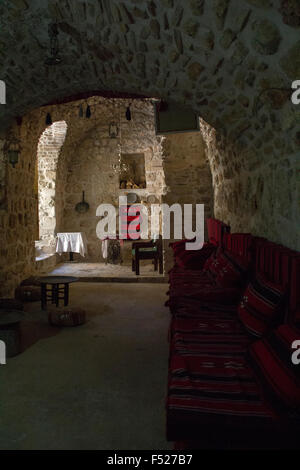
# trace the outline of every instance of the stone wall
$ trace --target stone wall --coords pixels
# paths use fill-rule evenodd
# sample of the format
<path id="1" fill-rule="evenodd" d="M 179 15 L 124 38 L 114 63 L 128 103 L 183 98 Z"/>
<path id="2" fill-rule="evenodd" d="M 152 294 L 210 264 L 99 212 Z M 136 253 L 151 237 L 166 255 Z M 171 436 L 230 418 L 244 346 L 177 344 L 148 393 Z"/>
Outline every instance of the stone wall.
<path id="1" fill-rule="evenodd" d="M 76 114 L 68 123 L 71 134 L 69 132 L 61 153 L 57 179 L 59 188 L 63 188 L 63 197 L 56 201 L 63 209 L 63 215 L 59 225 L 59 231 L 82 231 L 86 233 L 88 241 L 89 261 L 103 261 L 101 250 L 101 243 L 96 234 L 96 227 L 99 219 L 96 215 L 96 210 L 99 205 L 105 203 L 114 205 L 117 210 L 119 203 L 119 196 L 132 192 L 136 193 L 142 201 L 146 201 L 148 196 L 154 194 L 159 202 L 165 189 L 161 142 L 162 138 L 155 135 L 154 108 L 150 102 L 134 100 L 130 103 L 126 100 L 106 100 L 102 98 L 95 98 L 89 101 L 92 115 L 89 119 L 80 119 Z M 121 154 L 142 154 L 145 160 L 146 189 L 133 189 L 120 190 L 120 173 L 113 171 L 113 165 L 118 165 L 120 146 L 121 142 Z M 82 200 L 82 191 L 85 191 L 85 199 L 90 206 L 88 212 L 84 214 L 77 213 L 74 206 Z M 116 122 L 121 132 L 117 139 L 109 137 L 109 126 L 110 122 Z M 125 115 L 128 104 L 130 104 L 132 120 L 128 121 Z"/>
<path id="2" fill-rule="evenodd" d="M 205 144 L 200 132 L 171 134 L 166 136 L 163 142 L 164 167 L 167 189 L 167 193 L 163 197 L 163 202 L 171 205 L 177 203 L 181 205 L 183 211 L 183 204 L 204 204 L 205 208 L 205 219 L 213 216 L 213 190 L 211 173 L 207 157 L 205 151 Z M 167 272 L 172 265 L 173 260 L 172 251 L 168 247 L 169 241 L 164 241 L 165 259 L 165 271 Z M 205 230 L 205 237 L 207 236 Z"/>
<path id="3" fill-rule="evenodd" d="M 276 93 L 273 88 L 277 87 L 289 90 L 293 80 L 299 79 L 300 73 L 299 50 L 299 37 L 300 17 L 298 0 L 185 0 L 90 0 L 86 2 L 71 0 L 41 0 L 37 2 L 15 0 L 0 7 L 1 18 L 0 43 L 6 46 L 1 49 L 2 79 L 7 83 L 7 101 L 11 106 L 0 107 L 0 120 L 3 125 L 9 124 L 9 117 L 24 115 L 27 111 L 57 99 L 83 92 L 110 90 L 137 93 L 171 99 L 191 106 L 214 128 L 224 127 L 229 132 L 250 133 L 256 124 L 255 120 L 251 121 L 256 101 L 261 92 L 272 89 L 262 98 L 289 101 L 288 93 Z M 51 21 L 57 22 L 59 33 L 59 43 L 63 66 L 63 74 L 43 65 L 49 45 L 48 26 Z M 274 106 L 272 111 L 277 119 L 279 109 Z"/>
<path id="4" fill-rule="evenodd" d="M 37 199 L 34 190 L 35 158 L 31 158 L 32 155 L 23 148 L 19 159 L 19 163 L 13 168 L 6 160 L 3 162 L 6 181 L 7 206 L 4 210 L 0 210 L 0 294 L 1 297 L 13 295 L 14 289 L 20 281 L 31 274 L 34 270 L 34 258 L 35 254 L 34 239 L 35 231 L 37 220 Z M 15 126 L 14 133 L 17 137 L 20 133 L 21 141 L 26 135 L 26 128 L 20 128 Z"/>
<path id="5" fill-rule="evenodd" d="M 37 182 L 44 196 L 40 195 L 42 206 L 40 213 L 43 222 L 50 209 L 56 217 L 55 231 L 85 231 L 89 242 L 89 260 L 101 261 L 101 250 L 100 243 L 96 236 L 96 226 L 99 219 L 95 216 L 98 205 L 102 203 L 118 204 L 118 195 L 136 192 L 142 202 L 146 202 L 149 195 L 155 195 L 157 203 L 205 203 L 207 216 L 212 214 L 212 190 L 210 170 L 205 157 L 203 141 L 200 132 L 159 137 L 155 135 L 154 111 L 151 102 L 136 100 L 108 100 L 97 96 L 89 100 L 91 118 L 79 117 L 79 105 L 83 106 L 85 111 L 88 103 L 81 101 L 40 108 L 23 117 L 22 124 L 18 129 L 21 141 L 21 153 L 19 162 L 14 169 L 5 164 L 7 175 L 7 192 L 8 210 L 1 213 L 1 226 L 3 234 L 1 248 L 2 284 L 0 290 L 0 296 L 12 294 L 14 288 L 22 279 L 39 271 L 42 263 L 35 263 L 35 242 L 38 236 L 38 199 Z M 121 149 L 124 154 L 145 154 L 146 189 L 119 189 L 119 175 L 113 171 L 112 165 L 118 162 L 118 139 L 109 138 L 109 123 L 118 120 L 121 115 Z M 75 210 L 75 206 L 81 199 L 83 189 L 90 207 L 86 214 L 78 214 Z M 126 121 L 125 113 L 127 104 L 131 104 L 132 121 Z M 46 113 L 50 113 L 54 124 L 45 130 Z M 43 236 L 50 235 L 40 233 L 42 240 L 38 243 L 44 243 Z M 51 232 L 55 228 L 51 224 Z"/>
<path id="6" fill-rule="evenodd" d="M 283 244 L 293 249 L 300 250 L 299 228 L 300 224 L 300 182 L 299 178 L 300 170 L 300 163 L 298 145 L 296 139 L 289 141 L 274 133 L 272 142 L 262 139 L 257 142 L 256 148 L 248 148 L 223 136 L 202 120 L 200 120 L 201 131 L 206 144 L 206 152 L 212 172 L 214 191 L 214 211 L 215 217 L 229 224 L 232 232 L 250 232 L 255 235 L 263 236 L 275 242 Z"/>
<path id="7" fill-rule="evenodd" d="M 5 163 L 4 146 L 4 139 L 0 139 L 0 210 L 2 210 L 6 209 L 7 203 L 7 197 L 6 190 L 7 192 L 6 181 L 6 167 Z"/>

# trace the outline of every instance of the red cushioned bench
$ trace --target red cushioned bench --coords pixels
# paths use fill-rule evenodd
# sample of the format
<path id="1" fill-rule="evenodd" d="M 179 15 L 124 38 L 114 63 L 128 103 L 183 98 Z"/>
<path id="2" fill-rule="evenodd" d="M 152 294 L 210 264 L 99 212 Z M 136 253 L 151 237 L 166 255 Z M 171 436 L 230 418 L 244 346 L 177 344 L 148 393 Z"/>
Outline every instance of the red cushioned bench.
<path id="1" fill-rule="evenodd" d="M 212 262 L 218 260 L 211 270 L 208 262 L 208 269 L 186 270 L 176 266 L 170 279 L 169 304 L 172 315 L 169 338 L 170 348 L 167 406 L 167 439 L 176 442 L 176 449 L 208 448 L 298 448 L 297 438 L 300 428 L 300 417 L 298 413 L 300 404 L 300 371 L 291 362 L 291 344 L 293 339 L 300 339 L 299 306 L 300 254 L 293 251 L 249 234 L 231 234 L 223 233 L 222 248 L 212 254 Z M 232 260 L 243 268 L 239 285 L 239 299 L 230 302 L 231 294 L 225 294 L 234 278 L 230 269 L 225 269 Z M 222 299 L 216 280 L 221 277 L 224 282 Z"/>

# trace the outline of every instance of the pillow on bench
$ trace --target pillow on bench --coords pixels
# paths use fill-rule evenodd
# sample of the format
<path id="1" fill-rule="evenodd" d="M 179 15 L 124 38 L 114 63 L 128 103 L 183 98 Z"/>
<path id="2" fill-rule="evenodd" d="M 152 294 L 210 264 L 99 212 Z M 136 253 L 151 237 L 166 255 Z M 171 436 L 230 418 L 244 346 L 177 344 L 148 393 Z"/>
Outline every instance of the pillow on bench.
<path id="1" fill-rule="evenodd" d="M 213 278 L 216 278 L 221 271 L 226 265 L 227 261 L 224 257 L 224 255 L 221 247 L 218 247 L 216 252 L 211 255 L 206 261 L 204 266 L 204 270 L 209 271 Z"/>
<path id="2" fill-rule="evenodd" d="M 224 250 L 223 257 L 225 266 L 219 272 L 216 278 L 217 284 L 223 287 L 231 287 L 236 286 L 242 287 L 245 283 L 248 277 L 250 264 L 248 260 L 232 253 Z"/>
<path id="3" fill-rule="evenodd" d="M 258 275 L 255 279 L 248 284 L 238 308 L 238 314 L 241 321 L 244 325 L 248 332 L 258 337 L 260 337 L 272 327 L 279 318 L 281 313 L 280 308 L 283 304 L 284 294 L 285 293 L 283 287 L 268 280 L 263 275 Z"/>
<path id="4" fill-rule="evenodd" d="M 271 394 L 279 403 L 283 403 L 289 407 L 300 407 L 300 365 L 293 364 L 292 355 L 295 351 L 292 347 L 293 342 L 300 339 L 300 330 L 285 323 L 273 331 L 266 337 L 255 342 L 250 347 L 250 354 L 251 360 L 257 373 Z"/>
<path id="5" fill-rule="evenodd" d="M 175 260 L 177 265 L 183 268 L 187 268 L 199 270 L 203 269 L 205 264 L 207 260 L 215 251 L 216 247 L 210 244 L 206 244 L 199 250 L 184 250 L 175 252 Z"/>
<path id="6" fill-rule="evenodd" d="M 248 261 L 232 253 L 227 251 L 223 251 L 220 247 L 216 253 L 215 257 L 211 256 L 205 264 L 204 269 L 209 271 L 215 279 L 218 286 L 223 287 L 242 287 L 246 280 L 248 275 L 249 263 Z"/>
<path id="7" fill-rule="evenodd" d="M 214 287 L 205 287 L 200 290 L 196 293 L 190 293 L 186 296 L 205 302 L 209 302 L 211 304 L 218 304 L 231 305 L 233 304 L 237 305 L 241 297 L 241 290 L 234 287 L 221 288 L 223 287 L 212 286 Z M 184 293 L 182 296 L 185 297 Z"/>

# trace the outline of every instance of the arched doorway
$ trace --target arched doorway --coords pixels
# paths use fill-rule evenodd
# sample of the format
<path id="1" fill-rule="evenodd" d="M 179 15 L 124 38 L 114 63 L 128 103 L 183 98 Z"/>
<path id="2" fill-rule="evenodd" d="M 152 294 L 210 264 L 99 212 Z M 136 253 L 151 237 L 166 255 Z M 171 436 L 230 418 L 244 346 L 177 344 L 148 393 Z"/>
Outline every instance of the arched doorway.
<path id="1" fill-rule="evenodd" d="M 65 121 L 57 121 L 45 129 L 39 140 L 37 152 L 38 192 L 38 217 L 39 239 L 43 246 L 51 246 L 54 240 L 56 233 L 56 205 L 55 201 L 56 191 L 56 178 L 58 159 L 64 142 L 66 137 L 67 129 L 67 125 Z"/>

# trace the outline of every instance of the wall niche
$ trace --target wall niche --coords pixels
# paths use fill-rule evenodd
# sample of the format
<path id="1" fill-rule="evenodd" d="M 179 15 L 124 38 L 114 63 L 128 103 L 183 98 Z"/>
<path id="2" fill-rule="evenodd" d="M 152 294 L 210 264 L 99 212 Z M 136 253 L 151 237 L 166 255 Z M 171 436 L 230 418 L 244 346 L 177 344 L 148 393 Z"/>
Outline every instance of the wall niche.
<path id="1" fill-rule="evenodd" d="M 136 153 L 132 154 L 121 154 L 121 166 L 126 168 L 120 173 L 120 189 L 146 189 L 145 159 L 144 153 Z"/>

